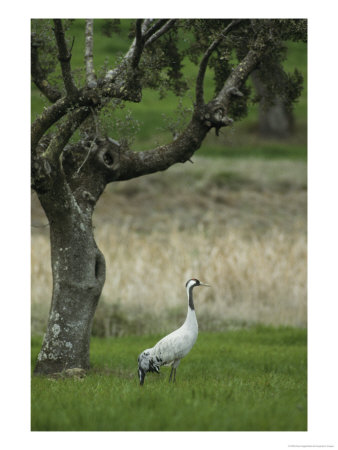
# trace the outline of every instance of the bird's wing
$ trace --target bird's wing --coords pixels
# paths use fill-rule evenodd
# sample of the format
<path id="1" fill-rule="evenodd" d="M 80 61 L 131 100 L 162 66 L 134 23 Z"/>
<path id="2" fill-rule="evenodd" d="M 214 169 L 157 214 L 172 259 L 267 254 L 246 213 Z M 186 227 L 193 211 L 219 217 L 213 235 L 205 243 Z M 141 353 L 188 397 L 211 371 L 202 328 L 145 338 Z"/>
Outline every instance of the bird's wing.
<path id="1" fill-rule="evenodd" d="M 173 332 L 162 339 L 155 345 L 153 349 L 156 355 L 162 360 L 161 365 L 166 365 L 170 363 L 176 359 L 180 359 L 186 355 L 190 350 L 194 343 L 196 339 L 192 339 L 191 335 L 182 327 L 181 328 Z"/>

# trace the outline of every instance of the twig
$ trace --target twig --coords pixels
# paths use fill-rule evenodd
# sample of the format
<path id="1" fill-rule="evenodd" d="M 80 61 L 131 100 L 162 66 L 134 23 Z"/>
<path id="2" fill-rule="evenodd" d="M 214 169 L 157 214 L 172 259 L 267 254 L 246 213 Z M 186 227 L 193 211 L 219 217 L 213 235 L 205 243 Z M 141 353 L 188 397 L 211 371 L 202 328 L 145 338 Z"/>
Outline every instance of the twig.
<path id="1" fill-rule="evenodd" d="M 68 51 L 61 19 L 54 19 L 54 26 L 55 24 L 54 32 L 58 48 L 59 54 L 58 58 L 60 62 L 64 84 L 68 95 L 72 95 L 77 93 L 77 89 L 74 83 L 71 71 L 71 67 L 70 63 L 71 57 L 71 53 L 72 52 Z"/>
<path id="2" fill-rule="evenodd" d="M 155 41 L 165 33 L 171 29 L 174 25 L 177 19 L 170 19 L 156 32 L 145 42 L 145 47 L 151 44 Z"/>
<path id="3" fill-rule="evenodd" d="M 88 87 L 93 88 L 97 86 L 93 62 L 93 19 L 86 19 L 85 38 L 85 55 L 86 75 L 86 79 Z"/>
<path id="4" fill-rule="evenodd" d="M 196 81 L 196 104 L 197 108 L 203 106 L 204 102 L 204 92 L 203 85 L 205 74 L 207 67 L 209 59 L 213 51 L 215 50 L 222 40 L 231 29 L 242 20 L 236 19 L 231 22 L 220 34 L 218 38 L 211 44 L 204 54 L 200 64 L 198 75 Z"/>
<path id="5" fill-rule="evenodd" d="M 73 134 L 76 130 L 83 122 L 87 118 L 90 113 L 87 107 L 83 107 L 76 110 L 69 114 L 65 122 L 60 126 L 58 131 L 49 144 L 42 156 L 47 159 L 53 164 L 57 163 L 58 160 L 65 146 Z"/>
<path id="6" fill-rule="evenodd" d="M 160 19 L 151 26 L 148 30 L 144 32 L 144 36 L 145 40 L 147 40 L 169 20 L 167 19 Z"/>
<path id="7" fill-rule="evenodd" d="M 77 170 L 75 175 L 79 174 L 80 171 L 88 159 L 89 156 L 91 152 L 94 147 L 96 138 L 98 137 L 99 131 L 97 119 L 97 117 L 93 108 L 91 108 L 91 112 L 92 112 L 95 124 L 96 132 L 94 137 L 91 143 L 90 147 L 84 160 Z"/>

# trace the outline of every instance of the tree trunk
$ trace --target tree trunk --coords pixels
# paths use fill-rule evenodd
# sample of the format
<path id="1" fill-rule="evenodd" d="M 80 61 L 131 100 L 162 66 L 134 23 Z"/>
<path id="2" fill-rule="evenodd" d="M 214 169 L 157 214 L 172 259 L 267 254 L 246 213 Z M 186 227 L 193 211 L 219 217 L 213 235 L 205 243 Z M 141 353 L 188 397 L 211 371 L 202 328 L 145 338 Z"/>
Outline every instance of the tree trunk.
<path id="1" fill-rule="evenodd" d="M 270 137 L 280 139 L 288 138 L 292 134 L 294 122 L 292 112 L 286 108 L 285 101 L 277 95 L 274 96 L 273 100 L 267 101 L 267 90 L 264 84 L 259 77 L 257 71 L 254 71 L 251 76 L 255 89 L 260 98 L 259 107 L 259 122 L 258 126 L 259 134 L 263 137 Z"/>
<path id="2" fill-rule="evenodd" d="M 49 220 L 50 228 L 52 273 L 53 277 L 53 289 L 52 300 L 47 329 L 35 369 L 35 374 L 49 374 L 72 368 L 89 369 L 89 348 L 92 323 L 95 311 L 105 280 L 105 259 L 95 243 L 92 228 L 92 207 L 81 205 L 74 196 L 67 183 L 62 183 L 47 193 L 38 195 Z"/>
<path id="3" fill-rule="evenodd" d="M 292 134 L 293 128 L 293 119 L 292 112 L 287 110 L 284 103 L 282 99 L 278 97 L 276 97 L 273 104 L 268 106 L 264 104 L 264 100 L 261 100 L 259 107 L 259 132 L 261 136 L 265 137 L 284 138 L 288 138 Z"/>

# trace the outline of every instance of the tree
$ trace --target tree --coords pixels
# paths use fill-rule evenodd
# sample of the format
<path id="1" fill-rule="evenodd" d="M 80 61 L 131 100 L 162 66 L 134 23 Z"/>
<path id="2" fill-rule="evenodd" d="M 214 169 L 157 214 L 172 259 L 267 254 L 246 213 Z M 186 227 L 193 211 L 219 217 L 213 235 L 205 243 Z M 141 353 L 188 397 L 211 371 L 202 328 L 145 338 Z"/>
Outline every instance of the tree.
<path id="1" fill-rule="evenodd" d="M 301 77 L 284 75 L 284 83 L 275 83 L 274 73 L 284 74 L 281 63 L 285 55 L 284 41 L 306 38 L 306 20 L 209 20 L 139 19 L 132 22 L 130 49 L 110 68 L 102 68 L 100 77 L 95 74 L 93 60 L 93 20 L 86 20 L 85 33 L 85 81 L 76 81 L 71 66 L 72 42 L 66 35 L 70 20 L 32 20 L 31 53 L 31 72 L 33 82 L 50 103 L 33 122 L 31 130 L 31 164 L 32 188 L 37 194 L 50 224 L 51 258 L 53 281 L 52 299 L 47 329 L 35 369 L 36 374 L 47 374 L 71 368 L 89 369 L 89 349 L 92 321 L 105 280 L 105 260 L 94 239 L 92 221 L 94 208 L 106 185 L 165 170 L 174 164 L 188 162 L 212 128 L 218 131 L 245 115 L 251 96 L 246 80 L 255 69 L 260 69 L 267 90 L 294 101 L 300 91 Z M 125 139 L 119 142 L 104 129 L 101 119 L 110 107 L 113 111 L 121 102 L 142 102 L 142 90 L 146 87 L 159 90 L 163 96 L 170 89 L 179 97 L 188 87 L 182 71 L 184 58 L 189 58 L 198 66 L 194 89 L 195 97 L 190 120 L 171 142 L 145 151 L 133 151 Z M 204 78 L 208 66 L 214 71 L 215 91 L 213 98 L 206 102 L 204 96 Z M 118 31 L 119 20 L 106 21 L 105 30 L 108 35 Z M 62 85 L 57 84 L 57 68 L 55 61 L 59 63 Z"/>
<path id="2" fill-rule="evenodd" d="M 283 139 L 288 137 L 292 134 L 294 122 L 292 111 L 285 100 L 278 95 L 276 95 L 274 99 L 269 99 L 267 90 L 263 82 L 261 81 L 257 71 L 254 71 L 251 77 L 258 96 L 260 99 L 259 103 L 258 126 L 259 134 L 264 137 L 271 137 Z"/>

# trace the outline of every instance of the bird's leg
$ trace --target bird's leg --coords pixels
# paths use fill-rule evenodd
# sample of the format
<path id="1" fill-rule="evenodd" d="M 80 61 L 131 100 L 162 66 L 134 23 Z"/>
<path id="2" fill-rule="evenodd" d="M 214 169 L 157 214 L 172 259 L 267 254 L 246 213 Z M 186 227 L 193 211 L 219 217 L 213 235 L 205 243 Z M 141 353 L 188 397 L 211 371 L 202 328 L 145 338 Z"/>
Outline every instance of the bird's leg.
<path id="1" fill-rule="evenodd" d="M 177 381 L 176 380 L 176 367 L 174 370 L 174 375 L 173 382 Z"/>
<path id="2" fill-rule="evenodd" d="M 169 379 L 169 383 L 171 380 L 174 368 L 172 366 Z"/>

